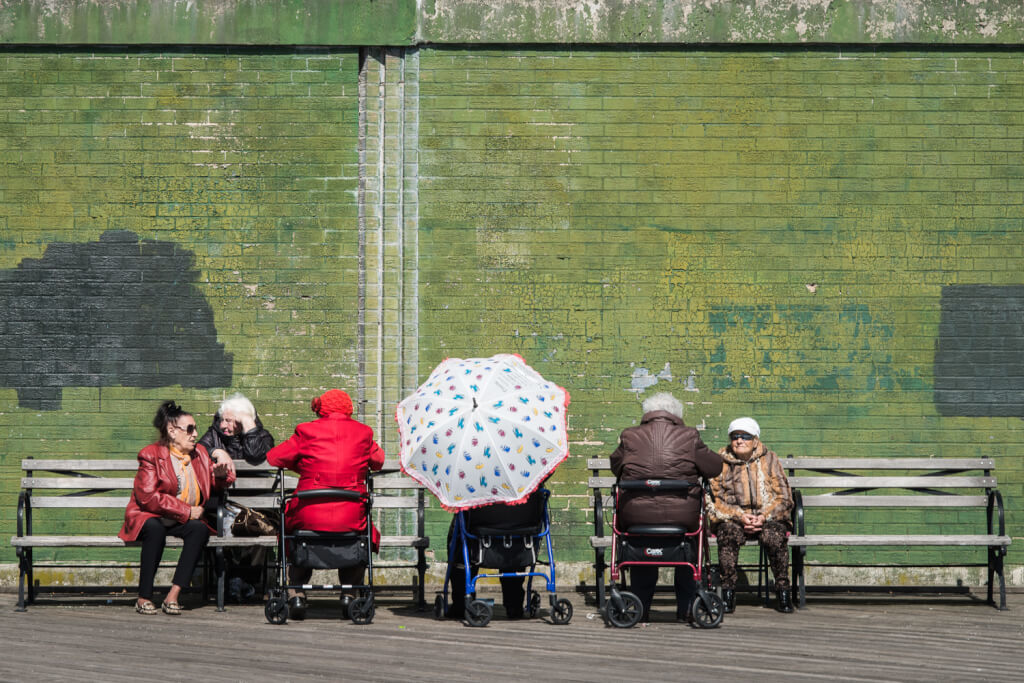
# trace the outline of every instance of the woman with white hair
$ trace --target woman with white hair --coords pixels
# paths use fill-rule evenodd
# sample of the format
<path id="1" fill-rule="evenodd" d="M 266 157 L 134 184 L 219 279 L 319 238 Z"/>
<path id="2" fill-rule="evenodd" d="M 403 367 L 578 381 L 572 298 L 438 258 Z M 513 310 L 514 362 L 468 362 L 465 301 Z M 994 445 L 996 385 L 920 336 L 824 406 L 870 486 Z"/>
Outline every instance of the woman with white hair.
<path id="1" fill-rule="evenodd" d="M 205 447 L 215 463 L 226 466 L 234 477 L 236 473 L 235 460 L 244 461 L 252 465 L 265 463 L 267 454 L 275 445 L 273 437 L 263 426 L 251 401 L 241 393 L 234 393 L 221 402 L 212 424 L 198 443 Z M 224 556 L 227 565 L 228 583 L 228 597 L 236 603 L 258 597 L 254 585 L 263 581 L 262 570 L 267 549 L 259 546 L 241 546 L 226 549 Z M 212 498 L 207 506 L 207 514 L 216 519 L 216 509 L 220 498 Z"/>
<path id="2" fill-rule="evenodd" d="M 257 465 L 265 462 L 267 452 L 274 447 L 274 439 L 263 426 L 251 401 L 240 393 L 235 393 L 222 401 L 210 427 L 199 441 L 208 451 L 216 462 L 220 462 L 224 456 L 234 460 L 244 460 L 250 464 Z"/>
<path id="3" fill-rule="evenodd" d="M 716 536 L 726 612 L 734 612 L 739 548 L 749 540 L 759 540 L 764 545 L 775 580 L 778 612 L 789 613 L 793 611 L 790 582 L 788 576 L 788 545 L 787 534 L 791 527 L 792 496 L 788 480 L 777 456 L 760 441 L 760 425 L 752 418 L 744 417 L 732 421 L 728 427 L 729 445 L 719 451 L 724 463 L 722 474 L 712 481 L 713 503 L 708 504 L 711 529 Z"/>
<path id="4" fill-rule="evenodd" d="M 710 478 L 720 474 L 722 467 L 722 458 L 703 443 L 697 430 L 684 424 L 682 403 L 671 394 L 666 392 L 656 394 L 642 401 L 643 414 L 640 425 L 622 430 L 618 447 L 611 456 L 611 470 L 619 480 L 665 479 L 694 481 L 700 477 Z M 676 493 L 653 494 L 642 491 L 625 491 L 620 494 L 617 509 L 618 524 L 623 529 L 636 525 L 677 525 L 694 532 L 698 527 L 702 494 L 700 488 Z M 644 610 L 642 620 L 647 623 L 658 574 L 657 567 L 635 566 L 629 568 L 630 590 L 640 598 Z M 692 571 L 687 567 L 675 569 L 676 609 L 677 619 L 690 621 L 690 607 L 696 592 Z"/>

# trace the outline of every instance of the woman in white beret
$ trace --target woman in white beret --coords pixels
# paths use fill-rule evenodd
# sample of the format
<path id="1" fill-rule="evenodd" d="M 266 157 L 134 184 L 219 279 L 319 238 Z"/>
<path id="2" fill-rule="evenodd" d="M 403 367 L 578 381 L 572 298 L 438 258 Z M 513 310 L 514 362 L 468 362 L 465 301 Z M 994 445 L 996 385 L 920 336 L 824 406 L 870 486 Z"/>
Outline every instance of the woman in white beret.
<path id="1" fill-rule="evenodd" d="M 732 421 L 728 427 L 729 444 L 719 451 L 724 463 L 722 473 L 712 481 L 713 502 L 707 503 L 712 532 L 716 535 L 726 612 L 734 612 L 739 548 L 748 541 L 760 541 L 764 545 L 775 580 L 778 612 L 793 612 L 790 581 L 788 575 L 788 546 L 787 533 L 792 529 L 791 516 L 793 501 L 789 484 L 778 457 L 760 441 L 760 426 L 753 418 L 743 417 Z"/>

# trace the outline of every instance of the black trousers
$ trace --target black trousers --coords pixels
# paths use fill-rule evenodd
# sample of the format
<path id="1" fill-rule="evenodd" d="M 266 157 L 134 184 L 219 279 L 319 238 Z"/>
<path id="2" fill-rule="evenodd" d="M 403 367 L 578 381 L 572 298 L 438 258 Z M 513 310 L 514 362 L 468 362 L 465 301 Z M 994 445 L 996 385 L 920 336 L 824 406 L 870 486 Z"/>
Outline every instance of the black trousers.
<path id="1" fill-rule="evenodd" d="M 177 523 L 169 527 L 165 526 L 161 518 L 151 518 L 145 522 L 138 537 L 142 544 L 140 568 L 139 597 L 151 600 L 153 595 L 153 586 L 155 577 L 166 543 L 167 534 L 183 539 L 183 548 L 172 580 L 173 584 L 183 588 L 188 587 L 203 550 L 207 544 L 210 534 L 209 528 L 200 520 L 191 520 L 184 524 Z"/>
<path id="2" fill-rule="evenodd" d="M 627 570 L 629 574 L 630 589 L 640 600 L 643 606 L 643 614 L 642 621 L 649 621 L 649 614 L 657 582 L 659 568 L 646 566 L 628 566 Z M 675 567 L 674 585 L 676 596 L 676 612 L 677 618 L 685 618 L 689 613 L 691 604 L 695 598 L 697 587 L 693 575 L 693 570 L 689 567 Z"/>

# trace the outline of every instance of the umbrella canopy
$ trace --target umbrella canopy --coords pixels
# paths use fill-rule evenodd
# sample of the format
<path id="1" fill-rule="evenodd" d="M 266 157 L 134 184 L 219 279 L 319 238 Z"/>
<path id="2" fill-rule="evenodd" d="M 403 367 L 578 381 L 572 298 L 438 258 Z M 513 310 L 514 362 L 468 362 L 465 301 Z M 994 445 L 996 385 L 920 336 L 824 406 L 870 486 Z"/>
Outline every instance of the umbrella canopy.
<path id="1" fill-rule="evenodd" d="M 518 355 L 502 354 L 487 358 L 450 358 L 441 363 L 422 386 L 399 404 L 396 414 L 400 436 L 402 470 L 435 494 L 445 509 L 452 511 L 496 503 L 522 503 L 568 455 L 567 424 L 568 391 L 544 379 Z"/>

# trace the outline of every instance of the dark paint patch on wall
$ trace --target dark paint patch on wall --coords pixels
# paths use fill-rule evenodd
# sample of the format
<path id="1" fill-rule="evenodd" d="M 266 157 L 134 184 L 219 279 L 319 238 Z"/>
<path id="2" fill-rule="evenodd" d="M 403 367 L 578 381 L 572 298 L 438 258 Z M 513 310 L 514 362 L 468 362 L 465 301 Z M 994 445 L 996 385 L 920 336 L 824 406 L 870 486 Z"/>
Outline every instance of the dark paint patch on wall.
<path id="1" fill-rule="evenodd" d="M 197 274 L 193 253 L 172 242 L 142 240 L 130 231 L 107 231 L 94 243 L 50 243 L 41 259 L 25 259 L 13 270 L 0 271 L 0 337 L 4 348 L 0 368 L 0 385 L 17 389 L 19 407 L 52 411 L 61 408 L 62 387 L 124 386 L 150 388 L 174 385 L 201 388 L 230 386 L 232 378 L 232 357 L 218 341 L 211 307 L 196 286 Z"/>
<path id="2" fill-rule="evenodd" d="M 952 285 L 943 287 L 941 298 L 941 318 L 934 364 L 935 374 L 934 401 L 943 416 L 991 417 L 1024 416 L 1024 286 Z"/>

